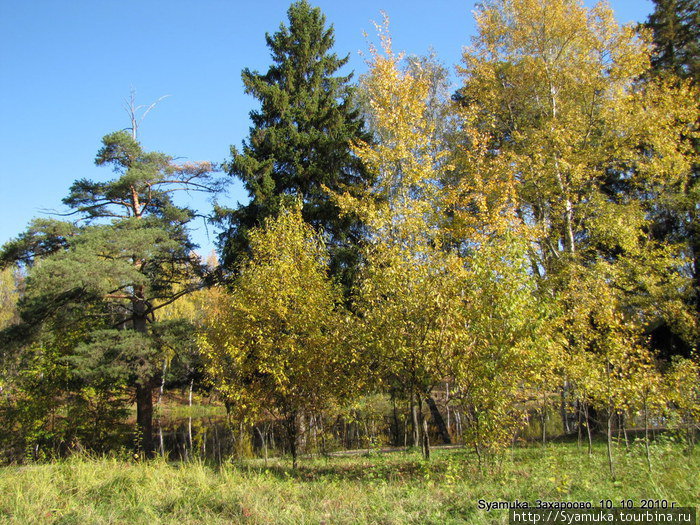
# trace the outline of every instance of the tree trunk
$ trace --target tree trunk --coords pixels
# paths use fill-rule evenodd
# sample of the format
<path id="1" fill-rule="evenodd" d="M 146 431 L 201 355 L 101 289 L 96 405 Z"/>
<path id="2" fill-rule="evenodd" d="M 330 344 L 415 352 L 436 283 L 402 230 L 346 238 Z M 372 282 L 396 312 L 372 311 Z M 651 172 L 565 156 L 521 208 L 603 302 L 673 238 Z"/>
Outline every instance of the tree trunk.
<path id="1" fill-rule="evenodd" d="M 569 419 L 569 415 L 567 409 L 567 400 L 568 382 L 564 381 L 561 391 L 561 402 L 560 409 L 563 426 L 563 430 L 566 435 L 569 435 L 571 432 L 571 428 Z"/>
<path id="2" fill-rule="evenodd" d="M 297 440 L 297 447 L 305 450 L 306 446 L 307 426 L 306 419 L 303 413 L 299 413 L 301 414 L 297 414 L 297 428 L 296 432 Z"/>
<path id="3" fill-rule="evenodd" d="M 588 441 L 588 452 L 589 456 L 592 455 L 592 433 L 590 421 L 589 408 L 588 404 L 584 402 L 584 409 L 585 413 L 586 425 Z"/>
<path id="4" fill-rule="evenodd" d="M 625 443 L 626 451 L 629 452 L 629 442 L 627 430 L 627 426 L 626 421 L 627 421 L 626 414 L 622 413 L 621 416 L 621 424 Z"/>
<path id="5" fill-rule="evenodd" d="M 546 426 L 547 410 L 547 406 L 546 391 L 543 391 L 541 410 L 541 435 L 542 445 L 546 445 Z"/>
<path id="6" fill-rule="evenodd" d="M 264 433 L 262 432 L 258 426 L 254 426 L 257 431 L 260 437 L 262 444 L 264 452 L 264 459 L 265 465 L 267 468 L 268 461 L 268 457 L 267 444 Z"/>
<path id="7" fill-rule="evenodd" d="M 430 409 L 432 418 L 435 423 L 443 441 L 443 443 L 447 444 L 451 444 L 451 439 L 446 425 L 433 398 L 429 396 L 426 396 L 426 402 Z"/>
<path id="8" fill-rule="evenodd" d="M 577 427 L 577 444 L 579 448 L 581 447 L 582 437 L 582 422 L 581 405 L 580 401 L 576 401 L 576 405 Z"/>
<path id="9" fill-rule="evenodd" d="M 297 423 L 297 412 L 292 412 L 287 418 L 286 424 L 289 443 L 290 448 L 290 452 L 292 456 L 293 468 L 296 469 L 297 465 L 297 437 L 298 432 Z"/>
<path id="10" fill-rule="evenodd" d="M 481 437 L 479 421 L 479 416 L 472 407 L 473 423 L 475 429 L 474 442 L 475 449 L 478 459 L 479 469 L 483 474 L 483 463 L 481 441 Z"/>
<path id="11" fill-rule="evenodd" d="M 219 438 L 218 429 L 218 425 L 214 423 L 213 427 L 214 433 L 214 444 L 215 448 L 214 453 L 215 461 L 218 456 L 218 464 L 220 465 L 222 461 L 221 442 Z"/>
<path id="12" fill-rule="evenodd" d="M 691 250 L 693 254 L 692 260 L 693 262 L 693 284 L 695 289 L 696 313 L 700 318 L 700 223 L 697 212 L 691 214 L 690 240 Z M 696 141 L 696 152 L 698 152 L 698 144 Z M 696 176 L 697 174 L 697 165 L 696 167 Z"/>
<path id="13" fill-rule="evenodd" d="M 449 403 L 450 399 L 449 386 L 449 382 L 447 382 L 446 385 L 445 403 L 446 413 L 446 424 L 448 436 L 450 436 L 451 421 L 450 418 L 450 407 Z"/>
<path id="14" fill-rule="evenodd" d="M 164 438 L 162 426 L 160 422 L 160 420 L 158 420 L 158 427 L 159 443 L 159 447 L 160 455 L 163 456 L 165 455 L 164 442 Z"/>
<path id="15" fill-rule="evenodd" d="M 398 415 L 398 411 L 395 398 L 392 396 L 393 411 L 392 428 L 392 442 L 394 446 L 400 446 L 401 439 L 400 432 L 400 424 Z"/>
<path id="16" fill-rule="evenodd" d="M 644 406 L 644 427 L 645 445 L 645 449 L 647 464 L 650 473 L 652 469 L 651 465 L 649 443 L 649 436 L 648 413 L 648 405 L 645 397 Z"/>
<path id="17" fill-rule="evenodd" d="M 164 389 L 167 367 L 167 361 L 165 358 L 163 361 L 163 365 L 161 375 L 161 379 L 158 396 L 156 404 L 160 405 L 164 393 Z"/>
<path id="18" fill-rule="evenodd" d="M 152 457 L 154 450 L 152 435 L 153 401 L 152 394 L 153 388 L 149 381 L 144 384 L 136 383 L 137 426 L 140 436 L 140 451 L 147 457 Z"/>
<path id="19" fill-rule="evenodd" d="M 602 423 L 603 421 L 599 414 L 597 409 L 589 404 L 587 406 L 587 422 L 591 429 L 591 433 L 600 433 L 604 432 Z"/>
<path id="20" fill-rule="evenodd" d="M 403 420 L 404 424 L 403 423 L 404 443 L 403 445 L 407 450 L 408 446 L 408 427 L 409 429 L 408 421 L 408 417 L 404 416 Z"/>
<path id="21" fill-rule="evenodd" d="M 610 408 L 607 415 L 607 451 L 610 473 L 613 480 L 615 480 L 615 475 L 613 462 L 612 449 L 612 430 L 613 412 Z"/>
<path id="22" fill-rule="evenodd" d="M 419 410 L 420 398 L 412 394 L 411 399 L 412 426 L 413 428 L 413 447 L 420 447 L 420 435 L 419 414 Z"/>
<path id="23" fill-rule="evenodd" d="M 430 445 L 428 427 L 428 423 L 427 418 L 423 417 L 422 420 L 423 425 L 422 426 L 423 430 L 422 434 L 422 443 L 423 455 L 426 460 L 430 460 Z"/>
<path id="24" fill-rule="evenodd" d="M 192 450 L 193 448 L 193 443 L 192 422 L 192 417 L 191 414 L 188 418 L 188 439 L 189 449 Z"/>
<path id="25" fill-rule="evenodd" d="M 153 410 L 153 400 L 152 396 L 154 387 L 154 377 L 147 375 L 144 377 L 139 377 L 136 382 L 137 426 L 141 438 L 140 451 L 147 457 L 152 457 L 154 452 L 153 434 L 152 430 Z M 147 334 L 147 306 L 144 297 L 144 291 L 143 286 L 134 286 L 134 293 L 135 299 L 132 300 L 133 316 L 133 329 L 138 332 L 145 335 Z"/>

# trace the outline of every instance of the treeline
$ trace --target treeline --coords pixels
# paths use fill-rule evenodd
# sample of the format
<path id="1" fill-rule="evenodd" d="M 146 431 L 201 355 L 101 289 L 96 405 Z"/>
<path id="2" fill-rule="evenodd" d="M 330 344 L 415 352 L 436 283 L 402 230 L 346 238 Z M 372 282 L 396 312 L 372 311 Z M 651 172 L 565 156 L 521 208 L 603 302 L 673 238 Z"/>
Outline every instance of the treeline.
<path id="1" fill-rule="evenodd" d="M 230 418 L 265 439 L 258 423 L 271 420 L 284 427 L 285 445 L 295 460 L 309 428 L 321 434 L 338 423 L 330 416 L 369 394 L 382 393 L 392 400 L 398 436 L 397 407 L 408 406 L 412 442 L 429 458 L 431 434 L 451 440 L 435 397 L 459 415 L 460 438 L 484 460 L 512 443 L 535 405 L 542 415 L 561 403 L 565 428 L 591 436 L 595 421 L 606 431 L 611 472 L 613 427 L 643 421 L 646 447 L 651 424 L 677 430 L 691 448 L 700 420 L 700 365 L 697 354 L 700 289 L 698 42 L 698 1 L 659 1 L 646 26 L 620 26 L 604 3 L 587 10 L 575 0 L 489 0 L 477 9 L 478 32 L 459 66 L 460 88 L 450 88 L 448 71 L 433 57 L 406 57 L 392 49 L 387 20 L 377 27 L 380 41 L 369 49 L 369 71 L 356 82 L 338 73 L 348 60 L 333 53 L 333 34 L 320 10 L 301 0 L 288 9 L 289 22 L 266 39 L 274 62 L 266 73 L 243 70 L 245 90 L 261 102 L 252 114 L 250 136 L 221 169 L 244 183 L 251 201 L 234 209 L 216 206 L 220 259 L 204 262 L 194 254 L 186 225 L 198 214 L 173 200 L 175 191 L 220 192 L 224 178 L 212 163 L 178 164 L 169 156 L 141 149 L 135 128 L 105 136 L 95 164 L 112 167 L 118 176 L 106 182 L 76 181 L 63 201 L 77 221 L 39 219 L 1 251 L 4 266 L 20 265 L 21 289 L 3 280 L 1 437 L 6 460 L 80 448 L 110 449 L 131 401 L 137 404 L 138 449 L 147 456 L 153 452 L 153 397 L 167 387 L 184 386 L 214 392 L 226 405 Z"/>

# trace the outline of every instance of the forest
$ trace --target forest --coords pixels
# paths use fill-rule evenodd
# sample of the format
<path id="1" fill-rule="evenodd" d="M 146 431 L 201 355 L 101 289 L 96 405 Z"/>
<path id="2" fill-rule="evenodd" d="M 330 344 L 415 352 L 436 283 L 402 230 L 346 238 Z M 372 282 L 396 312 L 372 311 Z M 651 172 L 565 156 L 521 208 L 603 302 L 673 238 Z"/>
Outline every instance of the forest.
<path id="1" fill-rule="evenodd" d="M 245 92 L 260 104 L 251 114 L 249 138 L 231 147 L 227 162 L 179 162 L 173 154 L 145 150 L 138 139 L 143 107 L 130 99 L 131 127 L 105 135 L 95 157 L 101 178 L 74 180 L 62 202 L 65 213 L 37 218 L 0 250 L 0 464 L 51 464 L 85 454 L 121 458 L 158 470 L 161 459 L 217 461 L 289 458 L 294 470 L 343 451 L 416 450 L 417 472 L 449 479 L 441 458 L 450 445 L 480 472 L 503 468 L 504 457 L 552 443 L 575 443 L 565 454 L 600 457 L 608 479 L 623 478 L 630 453 L 649 471 L 666 469 L 660 446 L 697 466 L 695 443 L 700 426 L 700 3 L 696 0 L 657 0 L 646 23 L 620 26 L 607 3 L 586 7 L 578 0 L 483 0 L 475 10 L 477 34 L 465 45 L 461 63 L 444 66 L 436 55 L 412 56 L 393 48 L 388 15 L 368 38 L 367 73 L 356 77 L 346 68 L 348 51 L 335 49 L 333 25 L 319 9 L 302 0 L 292 3 L 278 31 L 264 36 L 272 59 L 268 71 L 242 70 Z M 183 197 L 198 191 L 218 201 L 208 221 L 219 234 L 216 254 L 199 255 L 188 228 L 203 212 L 183 204 Z M 219 197 L 233 179 L 243 183 L 250 201 L 234 206 Z M 164 435 L 162 422 L 171 413 L 184 414 L 187 430 Z"/>

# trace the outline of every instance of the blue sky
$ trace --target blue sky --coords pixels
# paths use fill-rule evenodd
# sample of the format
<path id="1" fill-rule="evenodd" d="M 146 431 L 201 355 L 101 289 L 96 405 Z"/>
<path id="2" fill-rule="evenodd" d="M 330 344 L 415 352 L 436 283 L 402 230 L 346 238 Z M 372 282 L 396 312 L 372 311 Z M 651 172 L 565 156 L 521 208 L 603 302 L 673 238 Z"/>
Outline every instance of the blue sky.
<path id="1" fill-rule="evenodd" d="M 271 62 L 264 38 L 265 32 L 274 32 L 285 19 L 289 1 L 189 0 L 0 0 L 0 235 L 0 245 L 19 234 L 30 220 L 48 209 L 58 209 L 71 183 L 78 178 L 104 180 L 113 176 L 109 168 L 96 168 L 93 161 L 103 135 L 130 125 L 122 104 L 132 88 L 136 90 L 137 103 L 146 104 L 170 94 L 149 114 L 140 128 L 139 137 L 146 150 L 157 150 L 187 160 L 225 161 L 231 144 L 239 145 L 249 132 L 248 112 L 256 106 L 256 100 L 244 94 L 239 72 L 245 67 L 265 71 Z M 335 29 L 337 54 L 351 54 L 346 71 L 364 72 L 366 68 L 359 51 L 367 49 L 363 31 L 374 35 L 372 20 L 381 20 L 380 9 L 390 16 L 394 48 L 418 55 L 433 47 L 444 64 L 452 69 L 474 32 L 473 1 L 356 0 L 352 1 L 311 0 L 312 5 L 319 6 Z M 620 22 L 644 21 L 653 8 L 650 0 L 610 0 Z M 192 233 L 204 254 L 212 250 L 214 238 L 199 222 Z M 233 183 L 221 203 L 247 202 L 247 196 L 238 183 Z M 209 208 L 205 200 L 183 201 L 206 212 Z"/>

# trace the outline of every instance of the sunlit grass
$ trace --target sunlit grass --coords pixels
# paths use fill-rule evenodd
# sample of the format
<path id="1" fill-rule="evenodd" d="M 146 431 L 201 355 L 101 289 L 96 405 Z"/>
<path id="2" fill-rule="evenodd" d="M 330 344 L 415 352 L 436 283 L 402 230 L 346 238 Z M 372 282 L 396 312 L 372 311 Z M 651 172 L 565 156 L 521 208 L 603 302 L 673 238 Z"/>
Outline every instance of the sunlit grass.
<path id="1" fill-rule="evenodd" d="M 507 512 L 477 510 L 477 501 L 548 500 L 590 501 L 596 506 L 601 499 L 666 499 L 684 505 L 698 506 L 700 496 L 700 453 L 685 456 L 677 445 L 654 445 L 651 473 L 641 450 L 617 451 L 617 481 L 609 478 L 604 450 L 597 444 L 592 458 L 574 444 L 555 444 L 546 446 L 508 450 L 499 461 L 480 469 L 474 455 L 464 450 L 438 450 L 428 463 L 415 453 L 370 454 L 361 456 L 303 459 L 298 469 L 292 469 L 289 461 L 281 459 L 231 462 L 220 466 L 203 462 L 169 463 L 162 459 L 136 463 L 125 459 L 76 457 L 54 463 L 0 468 L 0 521 L 10 523 L 112 524 L 169 523 L 188 524 L 233 523 L 387 523 L 507 523 Z"/>

